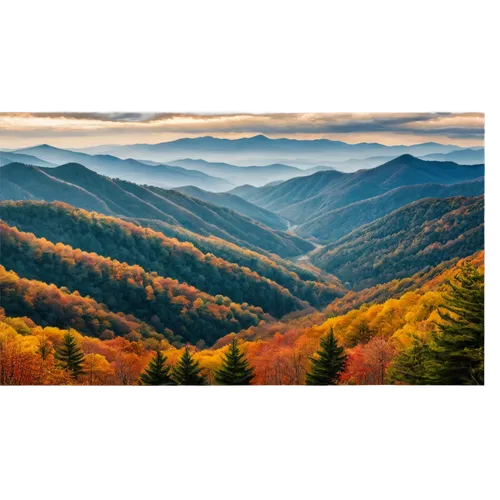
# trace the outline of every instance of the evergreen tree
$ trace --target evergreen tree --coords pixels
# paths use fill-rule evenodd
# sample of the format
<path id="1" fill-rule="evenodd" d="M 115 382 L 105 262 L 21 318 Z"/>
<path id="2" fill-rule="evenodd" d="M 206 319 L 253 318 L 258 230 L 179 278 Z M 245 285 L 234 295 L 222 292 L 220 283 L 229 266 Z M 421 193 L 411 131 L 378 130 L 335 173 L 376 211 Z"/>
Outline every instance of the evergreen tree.
<path id="1" fill-rule="evenodd" d="M 74 335 L 70 331 L 64 335 L 62 342 L 57 347 L 55 355 L 58 367 L 71 372 L 71 376 L 76 379 L 83 371 L 83 363 L 85 355 L 78 344 Z"/>
<path id="2" fill-rule="evenodd" d="M 48 340 L 44 333 L 42 335 L 40 339 L 39 337 L 39 345 L 37 349 L 37 353 L 41 356 L 42 360 L 46 360 L 52 352 L 52 345 Z"/>
<path id="3" fill-rule="evenodd" d="M 390 383 L 400 382 L 412 385 L 428 384 L 428 376 L 427 372 L 429 363 L 430 350 L 428 342 L 415 335 L 410 346 L 402 351 L 394 358 L 387 371 L 388 377 Z"/>
<path id="4" fill-rule="evenodd" d="M 238 347 L 236 337 L 233 337 L 232 343 L 228 351 L 223 358 L 221 368 L 215 372 L 215 379 L 218 385 L 249 385 L 254 375 L 254 371 L 245 356 Z"/>
<path id="5" fill-rule="evenodd" d="M 172 372 L 172 377 L 176 384 L 181 385 L 204 385 L 204 377 L 200 375 L 201 368 L 198 361 L 195 361 L 192 357 L 187 346 L 186 346 L 183 354 L 174 368 Z"/>
<path id="6" fill-rule="evenodd" d="M 174 385 L 170 373 L 170 365 L 167 364 L 167 359 L 160 350 L 157 350 L 155 355 L 150 361 L 148 366 L 140 376 L 139 383 L 141 385 L 149 385 L 153 386 L 166 385 Z"/>
<path id="7" fill-rule="evenodd" d="M 428 372 L 429 383 L 435 384 L 452 385 L 484 384 L 484 275 L 469 263 L 465 263 L 453 281 L 449 283 L 450 288 L 445 297 L 445 304 L 441 307 L 440 314 L 442 320 L 438 325 L 438 332 L 433 334 L 430 346 L 430 364 Z"/>
<path id="8" fill-rule="evenodd" d="M 310 358 L 311 364 L 311 368 L 310 372 L 306 373 L 306 385 L 336 385 L 338 381 L 339 377 L 345 366 L 346 358 L 343 347 L 338 345 L 337 341 L 333 333 L 333 328 L 329 333 L 320 339 L 320 348 L 313 357 Z"/>

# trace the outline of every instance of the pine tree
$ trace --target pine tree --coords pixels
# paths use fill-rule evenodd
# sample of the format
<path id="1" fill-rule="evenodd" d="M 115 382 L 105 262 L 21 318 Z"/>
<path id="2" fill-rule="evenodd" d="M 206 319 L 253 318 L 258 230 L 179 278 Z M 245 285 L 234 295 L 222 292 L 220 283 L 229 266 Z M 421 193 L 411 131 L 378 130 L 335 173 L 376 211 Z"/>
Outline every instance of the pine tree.
<path id="1" fill-rule="evenodd" d="M 412 385 L 428 384 L 428 377 L 427 373 L 428 369 L 430 352 L 429 343 L 419 337 L 415 336 L 410 346 L 399 353 L 392 361 L 387 371 L 388 377 L 390 383 L 400 382 Z"/>
<path id="2" fill-rule="evenodd" d="M 233 337 L 232 343 L 228 351 L 223 358 L 221 368 L 215 372 L 215 379 L 218 385 L 249 385 L 254 375 L 254 371 L 245 356 L 238 347 L 236 337 Z"/>
<path id="3" fill-rule="evenodd" d="M 445 304 L 441 307 L 440 314 L 442 320 L 438 325 L 438 331 L 433 335 L 430 345 L 430 366 L 428 372 L 429 383 L 447 385 L 484 385 L 484 275 L 469 263 L 465 263 L 449 286 L 449 291 L 445 297 Z"/>
<path id="4" fill-rule="evenodd" d="M 139 383 L 141 385 L 159 386 L 160 385 L 173 385 L 173 381 L 170 372 L 171 367 L 167 363 L 167 359 L 160 350 L 157 350 L 155 355 L 150 361 L 148 366 L 140 376 Z"/>
<path id="5" fill-rule="evenodd" d="M 176 384 L 181 385 L 203 385 L 205 382 L 204 378 L 200 375 L 201 368 L 198 361 L 195 361 L 190 354 L 188 347 L 185 347 L 184 352 L 172 372 L 172 377 Z"/>
<path id="6" fill-rule="evenodd" d="M 311 370 L 306 375 L 306 385 L 336 385 L 338 381 L 339 377 L 345 366 L 346 358 L 343 347 L 338 345 L 337 341 L 333 333 L 332 328 L 329 333 L 320 339 L 320 348 L 313 357 L 310 358 L 311 366 Z"/>
<path id="7" fill-rule="evenodd" d="M 56 358 L 58 367 L 71 372 L 71 376 L 76 379 L 83 371 L 83 363 L 85 355 L 78 344 L 74 335 L 70 331 L 64 335 L 62 342 L 58 346 L 56 350 L 55 357 Z"/>

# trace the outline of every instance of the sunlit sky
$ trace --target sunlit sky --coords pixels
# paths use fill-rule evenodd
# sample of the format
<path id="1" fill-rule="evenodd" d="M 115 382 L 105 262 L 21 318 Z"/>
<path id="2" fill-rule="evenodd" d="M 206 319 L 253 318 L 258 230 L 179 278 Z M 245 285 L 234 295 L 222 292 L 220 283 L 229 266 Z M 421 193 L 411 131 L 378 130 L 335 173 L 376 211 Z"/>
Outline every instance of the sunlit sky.
<path id="1" fill-rule="evenodd" d="M 79 148 L 107 144 L 157 143 L 188 137 L 209 136 L 233 139 L 261 134 L 271 138 L 315 139 L 324 138 L 352 143 L 367 142 L 376 142 L 388 145 L 411 145 L 430 141 L 445 144 L 454 144 L 460 146 L 482 146 L 484 142 L 484 113 L 337 113 L 247 114 L 243 113 L 227 114 L 202 114 L 122 112 L 118 113 L 49 113 L 0 113 L 0 148 L 14 149 L 45 143 L 58 147 Z"/>

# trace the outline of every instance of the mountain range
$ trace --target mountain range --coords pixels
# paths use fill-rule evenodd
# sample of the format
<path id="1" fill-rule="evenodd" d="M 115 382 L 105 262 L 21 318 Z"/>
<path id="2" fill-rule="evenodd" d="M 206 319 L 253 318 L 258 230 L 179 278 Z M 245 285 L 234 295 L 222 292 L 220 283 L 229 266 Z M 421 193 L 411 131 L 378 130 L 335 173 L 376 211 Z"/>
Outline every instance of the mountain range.
<path id="1" fill-rule="evenodd" d="M 424 269 L 428 266 L 437 266 L 440 262 L 456 257 L 466 257 L 484 248 L 484 196 L 473 197 L 429 198 L 416 201 L 355 230 L 338 240 L 314 251 L 311 257 L 313 263 L 337 276 L 345 283 L 350 284 L 357 290 L 411 275 Z"/>
<path id="2" fill-rule="evenodd" d="M 282 164 L 276 164 L 260 166 L 241 166 L 231 165 L 227 163 L 213 163 L 203 160 L 183 159 L 175 161 L 169 161 L 168 165 L 178 166 L 187 169 L 194 169 L 205 173 L 225 179 L 235 185 L 250 184 L 256 186 L 261 186 L 278 181 L 282 181 L 297 177 L 310 175 L 316 172 L 326 170 L 332 170 L 332 167 L 324 166 L 320 166 L 303 169 Z"/>
<path id="3" fill-rule="evenodd" d="M 313 234 L 315 226 L 308 226 L 308 222 L 319 218 L 333 211 L 361 201 L 383 195 L 397 188 L 412 186 L 422 186 L 405 193 L 409 197 L 426 196 L 425 184 L 450 185 L 484 177 L 484 165 L 465 166 L 450 162 L 424 161 L 409 155 L 403 155 L 376 168 L 349 173 L 334 171 L 320 172 L 304 178 L 291 179 L 278 185 L 252 189 L 240 188 L 230 191 L 261 207 L 279 214 L 299 226 L 300 234 Z M 398 197 L 393 193 L 388 197 L 394 199 Z M 358 204 L 353 210 L 363 209 Z M 370 211 L 369 204 L 363 207 Z M 321 239 L 325 239 L 327 235 L 323 234 Z"/>
<path id="4" fill-rule="evenodd" d="M 228 208 L 218 206 L 196 199 L 174 190 L 168 190 L 152 186 L 142 186 L 129 182 L 105 177 L 79 164 L 72 163 L 53 168 L 44 168 L 12 163 L 1 168 L 2 182 L 0 188 L 0 199 L 27 200 L 62 201 L 87 210 L 139 220 L 158 220 L 187 229 L 203 236 L 216 236 L 245 247 L 267 251 L 286 257 L 302 254 L 314 248 L 313 244 L 297 236 L 272 229 Z M 264 216 L 265 212 L 257 207 L 254 210 Z M 276 223 L 281 219 L 274 217 Z"/>
<path id="5" fill-rule="evenodd" d="M 234 194 L 228 193 L 214 193 L 203 190 L 193 186 L 179 187 L 175 189 L 184 194 L 193 198 L 199 199 L 217 206 L 228 208 L 264 224 L 272 229 L 281 230 L 286 230 L 288 227 L 288 222 L 277 214 L 257 206 Z"/>
<path id="6" fill-rule="evenodd" d="M 167 188 L 191 185 L 199 186 L 211 191 L 225 191 L 235 186 L 227 181 L 196 170 L 190 170 L 179 167 L 158 164 L 154 165 L 142 163 L 133 159 L 122 159 L 109 155 L 93 155 L 57 148 L 47 145 L 42 145 L 33 147 L 17 150 L 11 160 L 33 165 L 44 166 L 58 166 L 69 163 L 78 163 L 102 175 L 142 184 L 145 183 Z M 23 158 L 27 155 L 51 164 L 49 165 L 39 164 L 39 162 Z M 16 159 L 17 155 L 24 156 Z"/>
<path id="7" fill-rule="evenodd" d="M 378 156 L 395 157 L 404 154 L 410 154 L 418 156 L 436 153 L 445 153 L 462 149 L 458 146 L 437 144 L 432 142 L 409 146 L 388 146 L 376 143 L 349 144 L 344 142 L 325 139 L 307 140 L 285 139 L 272 139 L 262 135 L 232 140 L 212 137 L 185 138 L 157 144 L 140 144 L 92 147 L 80 150 L 92 154 L 108 154 L 123 158 L 131 158 L 166 163 L 183 158 L 200 158 L 210 162 L 224 162 L 240 166 L 278 164 L 284 164 L 303 168 L 324 165 L 330 166 L 330 162 L 339 162 L 356 158 L 360 159 Z"/>

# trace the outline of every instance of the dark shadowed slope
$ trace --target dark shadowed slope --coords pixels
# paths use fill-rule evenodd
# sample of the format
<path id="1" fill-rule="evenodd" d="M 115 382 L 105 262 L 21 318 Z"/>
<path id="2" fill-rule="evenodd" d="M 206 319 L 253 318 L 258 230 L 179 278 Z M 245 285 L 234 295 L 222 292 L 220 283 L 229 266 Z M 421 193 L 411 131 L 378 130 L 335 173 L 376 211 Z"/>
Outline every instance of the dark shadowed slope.
<path id="1" fill-rule="evenodd" d="M 331 211 L 310 220 L 294 229 L 297 234 L 307 237 L 311 235 L 321 241 L 334 241 L 363 225 L 373 221 L 411 202 L 425 198 L 443 198 L 457 196 L 476 196 L 484 194 L 484 177 L 475 180 L 463 182 L 451 185 L 435 184 L 412 185 L 394 189 L 382 195 L 348 205 Z"/>
<path id="2" fill-rule="evenodd" d="M 253 219 L 274 229 L 281 230 L 286 230 L 288 226 L 286 222 L 283 218 L 276 214 L 251 203 L 236 195 L 228 193 L 214 193 L 208 192 L 193 186 L 186 186 L 175 189 L 190 197 L 197 198 L 215 205 L 231 209 L 237 212 Z"/>
<path id="3" fill-rule="evenodd" d="M 434 198 L 416 201 L 350 233 L 339 240 L 313 252 L 311 259 L 316 265 L 334 274 L 345 282 L 349 282 L 357 290 L 395 279 L 410 276 L 428 266 L 433 266 L 455 257 L 464 257 L 484 248 L 484 196 L 477 197 L 458 197 L 438 199 Z"/>
<path id="4" fill-rule="evenodd" d="M 256 247 L 286 257 L 302 254 L 312 249 L 313 245 L 299 237 L 269 228 L 231 210 L 189 197 L 177 191 L 148 186 L 141 186 L 128 182 L 104 177 L 78 164 L 69 164 L 50 169 L 15 164 L 2 167 L 2 180 L 9 180 L 8 192 L 2 192 L 2 199 L 33 199 L 49 201 L 63 201 L 88 210 L 94 210 L 104 214 L 122 216 L 137 219 L 161 220 L 173 225 L 177 225 L 199 234 L 207 236 L 215 235 L 239 245 Z"/>

